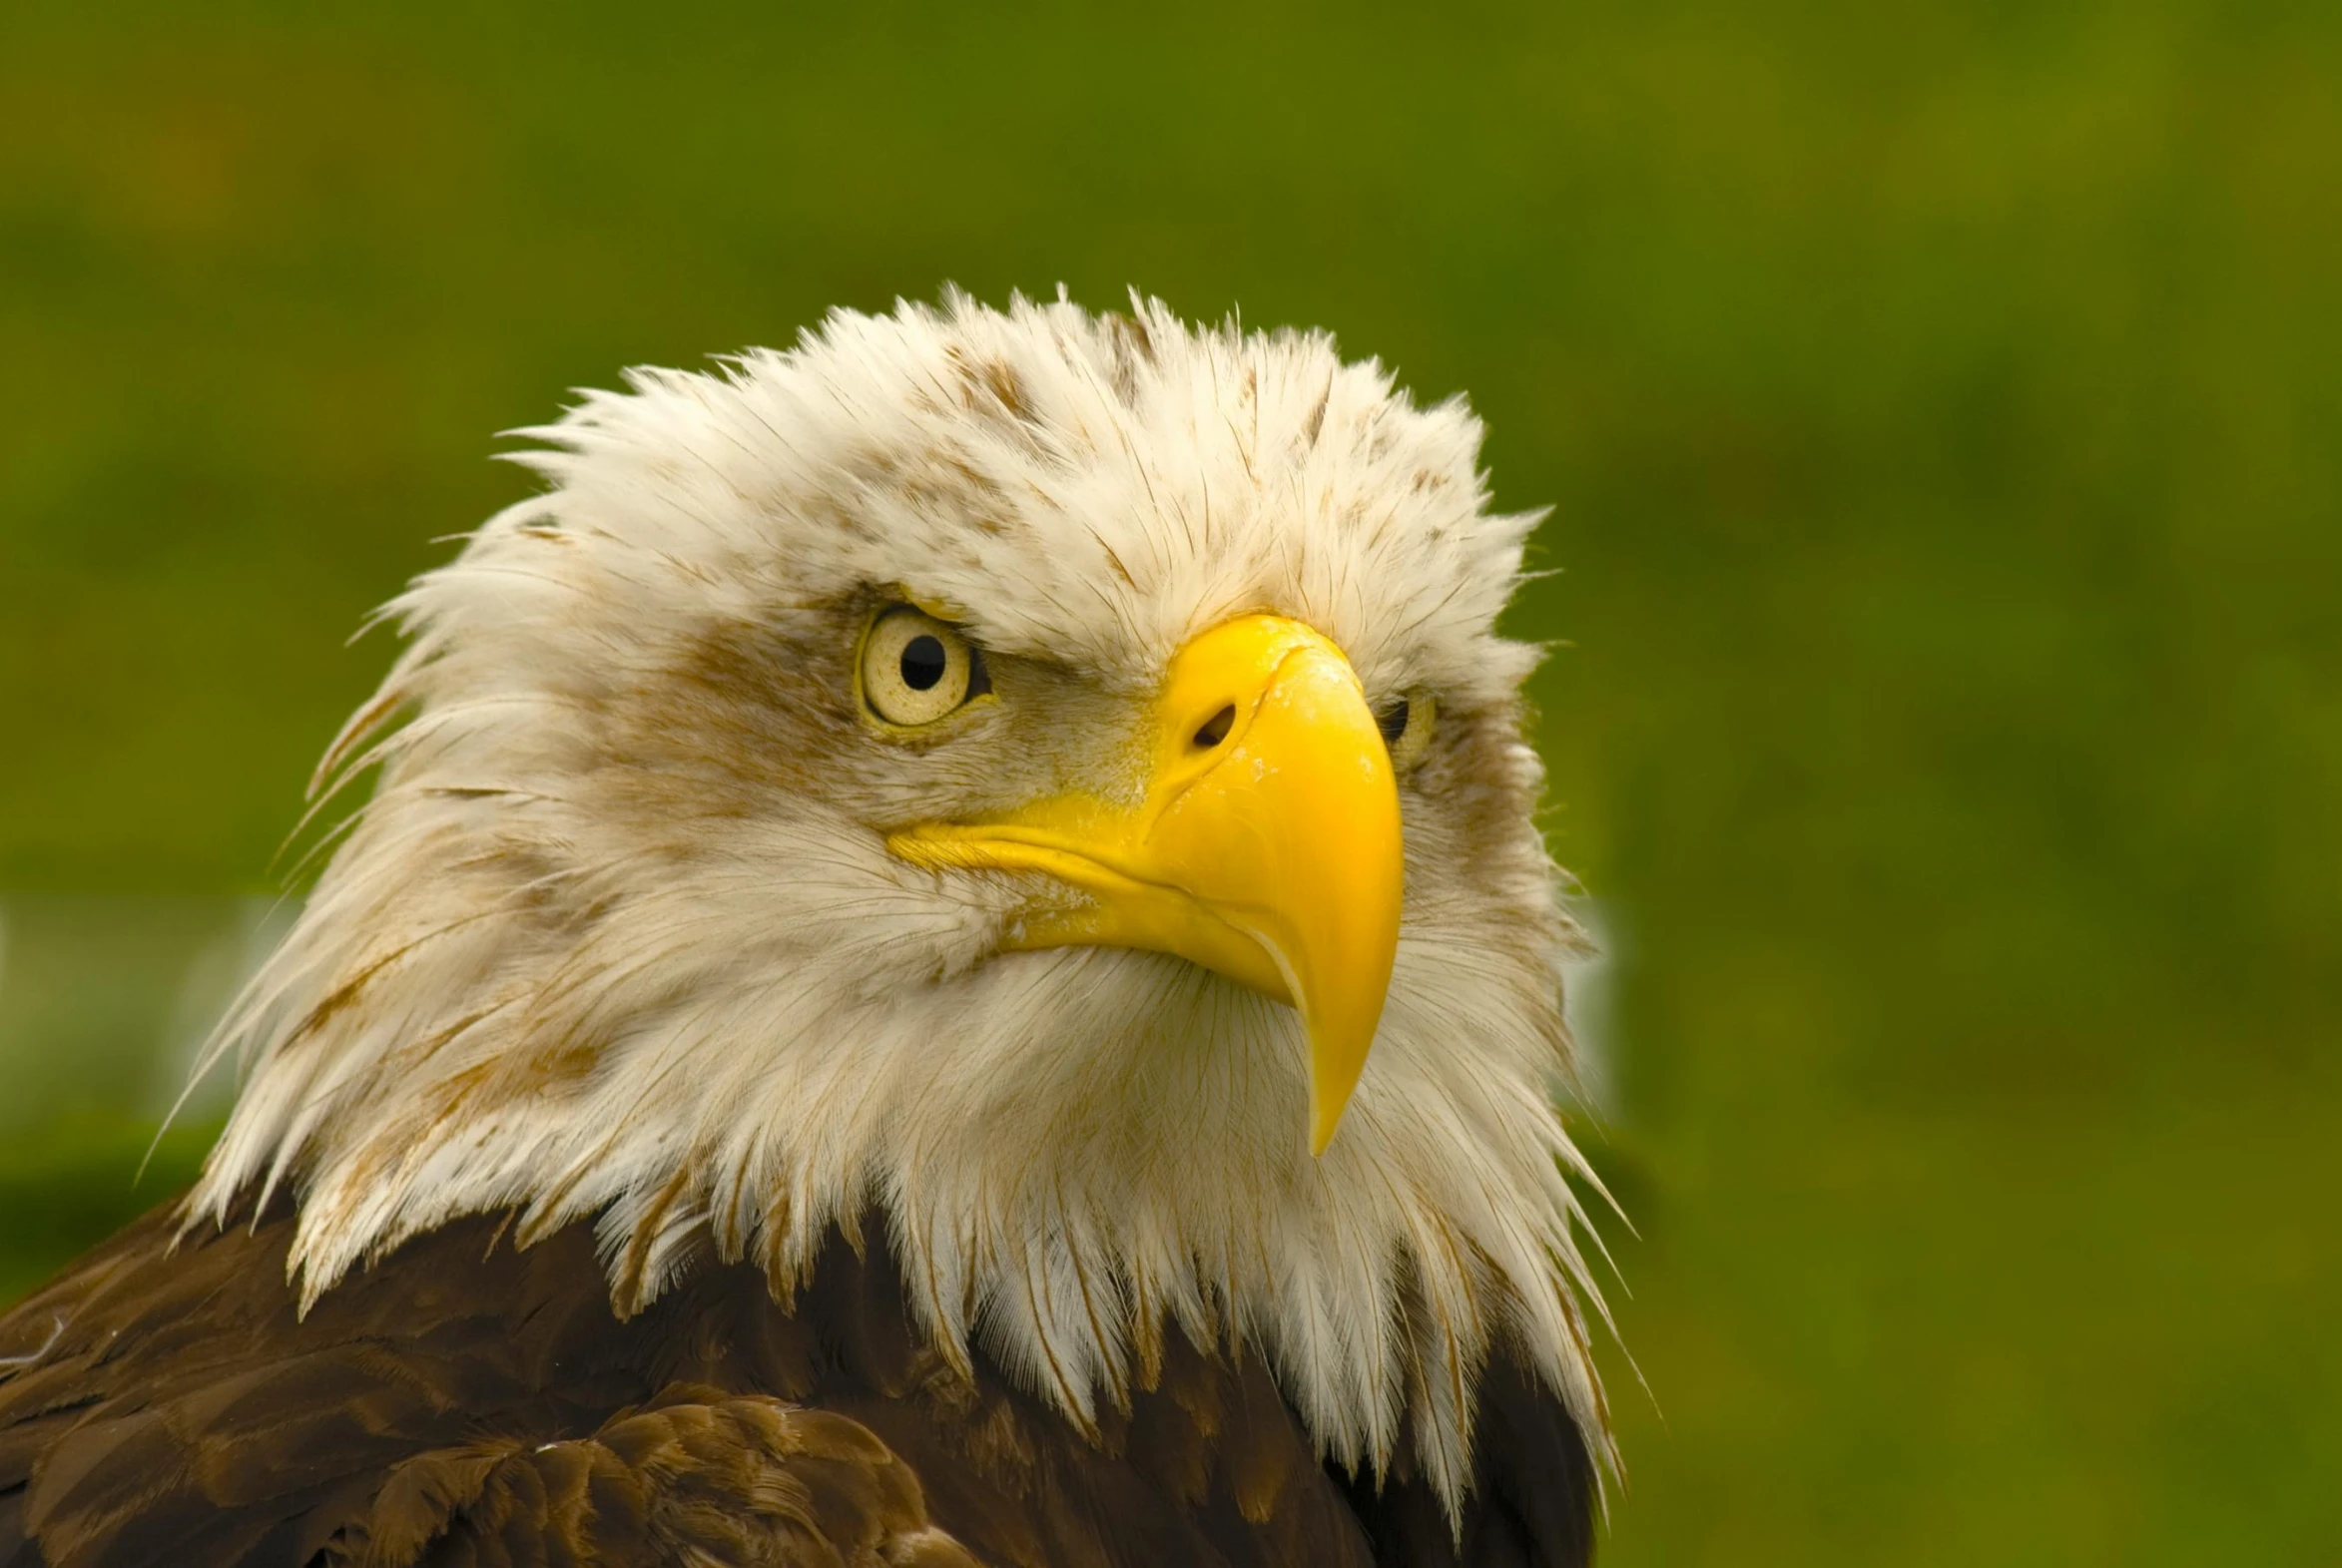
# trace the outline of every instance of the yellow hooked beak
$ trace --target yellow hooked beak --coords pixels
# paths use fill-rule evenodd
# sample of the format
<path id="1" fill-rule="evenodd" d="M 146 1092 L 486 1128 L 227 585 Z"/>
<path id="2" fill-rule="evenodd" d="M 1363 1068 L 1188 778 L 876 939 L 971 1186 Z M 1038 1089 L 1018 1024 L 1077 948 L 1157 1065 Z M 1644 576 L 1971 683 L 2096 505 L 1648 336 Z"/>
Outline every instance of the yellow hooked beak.
<path id="1" fill-rule="evenodd" d="M 1310 1148 L 1321 1154 L 1334 1135 L 1376 1035 L 1393 969 L 1403 898 L 1401 815 L 1392 764 L 1356 674 L 1337 646 L 1305 625 L 1278 617 L 1253 614 L 1194 637 L 1171 662 L 1160 699 L 1150 775 L 1135 808 L 1076 793 L 1040 800 L 992 821 L 918 825 L 889 836 L 892 852 L 918 865 L 1044 873 L 1089 895 L 1086 906 L 1034 914 L 1011 932 L 1007 946 L 1117 945 L 1173 953 L 1300 1009 L 1310 1041 Z"/>

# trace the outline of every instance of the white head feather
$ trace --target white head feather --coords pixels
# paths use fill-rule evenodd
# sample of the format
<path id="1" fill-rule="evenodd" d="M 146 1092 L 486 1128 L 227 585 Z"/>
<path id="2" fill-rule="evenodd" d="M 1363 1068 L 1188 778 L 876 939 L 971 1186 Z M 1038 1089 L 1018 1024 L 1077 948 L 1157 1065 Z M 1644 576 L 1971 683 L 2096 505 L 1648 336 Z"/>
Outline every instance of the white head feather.
<path id="1" fill-rule="evenodd" d="M 518 1207 L 524 1235 L 597 1222 L 621 1311 L 657 1295 L 696 1239 L 763 1263 L 786 1292 L 837 1226 L 885 1225 L 924 1326 L 956 1362 L 978 1341 L 1078 1421 L 1149 1371 L 1162 1321 L 1260 1346 L 1329 1456 L 1382 1465 L 1406 1431 L 1453 1509 L 1466 1484 L 1475 1374 L 1499 1337 L 1561 1395 L 1598 1453 L 1608 1444 L 1578 1301 L 1590 1301 L 1566 1171 L 1584 1172 L 1551 1101 L 1567 1062 L 1558 969 L 1575 940 L 1531 816 L 1541 770 L 1518 734 L 1517 693 L 1533 654 L 1493 635 L 1533 519 L 1489 512 L 1474 420 L 1460 401 L 1416 409 L 1375 363 L 1343 364 L 1327 336 L 1192 330 L 1151 300 L 1122 317 L 1018 300 L 1003 314 L 957 295 L 878 318 L 840 311 L 792 352 L 751 352 L 719 374 L 637 371 L 626 394 L 591 393 L 522 458 L 550 481 L 388 607 L 412 642 L 320 768 L 321 781 L 380 766 L 379 785 L 281 948 L 220 1032 L 252 1074 L 189 1211 L 209 1219 L 289 1182 L 301 1200 L 291 1265 L 306 1302 L 402 1240 L 462 1214 Z M 923 872 L 889 855 L 879 830 L 983 793 L 1046 788 L 1089 727 L 1144 699 L 1189 636 L 1248 610 L 1304 620 L 1343 648 L 1371 694 L 1436 693 L 1440 732 L 1403 794 L 1408 886 L 1397 966 L 1379 1036 L 1337 1140 L 1316 1160 L 1299 1137 L 1307 1084 L 1297 1015 L 1175 958 L 1124 949 L 997 950 L 1018 895 L 1002 879 Z M 988 652 L 1055 673 L 1059 710 L 998 737 L 920 751 L 872 744 L 852 720 L 852 645 L 871 604 L 905 593 L 948 606 Z"/>

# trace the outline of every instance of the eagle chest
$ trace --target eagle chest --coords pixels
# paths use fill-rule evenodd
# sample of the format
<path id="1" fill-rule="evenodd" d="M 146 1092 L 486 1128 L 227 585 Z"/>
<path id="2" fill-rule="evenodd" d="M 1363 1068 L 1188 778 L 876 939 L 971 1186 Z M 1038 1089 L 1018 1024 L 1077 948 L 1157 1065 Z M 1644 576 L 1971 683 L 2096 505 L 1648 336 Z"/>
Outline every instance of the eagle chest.
<path id="1" fill-rule="evenodd" d="M 790 1310 L 776 1306 L 760 1271 L 707 1260 L 632 1320 L 616 1318 L 586 1226 L 515 1251 L 494 1218 L 462 1220 L 407 1245 L 296 1315 L 285 1269 L 290 1214 L 172 1245 L 173 1215 L 158 1210 L 0 1320 L 0 1564 L 1183 1564 L 1565 1563 L 1585 1560 L 1592 1467 L 1567 1418 L 1501 1362 L 1486 1377 L 1481 1476 L 1460 1546 L 1434 1495 L 1399 1464 L 1380 1487 L 1326 1465 L 1257 1356 L 1205 1354 L 1172 1330 L 1155 1380 L 1085 1434 L 980 1358 L 966 1376 L 918 1340 L 885 1248 L 835 1243 Z"/>

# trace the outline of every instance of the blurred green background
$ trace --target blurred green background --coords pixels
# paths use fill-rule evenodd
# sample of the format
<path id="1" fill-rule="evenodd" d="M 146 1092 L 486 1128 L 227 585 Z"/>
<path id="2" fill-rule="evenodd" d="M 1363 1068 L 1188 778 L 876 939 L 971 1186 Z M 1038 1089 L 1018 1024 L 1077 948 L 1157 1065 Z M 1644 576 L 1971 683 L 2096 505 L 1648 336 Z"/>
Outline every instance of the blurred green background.
<path id="1" fill-rule="evenodd" d="M 2342 10 L 2265 4 L 1721 4 L 1061 10 L 592 6 L 16 4 L 0 24 L 0 1286 L 9 1295 L 192 1171 L 220 1100 L 199 1105 L 135 1192 L 130 1175 L 210 1013 L 271 929 L 272 862 L 314 755 L 389 659 L 387 639 L 342 645 L 362 615 L 526 482 L 483 454 L 621 367 L 787 340 L 830 305 L 1024 288 L 1111 306 L 1133 282 L 1195 316 L 1328 325 L 1430 397 L 1470 391 L 1503 505 L 1554 505 L 1516 631 L 1565 641 L 1537 682 L 1556 852 L 1581 875 L 1609 933 L 1604 1126 L 1586 1131 L 1641 1230 L 1617 1242 L 1624 1356 L 1606 1349 L 1628 1470 L 1604 1546 L 1610 1564 L 2335 1563 L 2342 1552 Z"/>

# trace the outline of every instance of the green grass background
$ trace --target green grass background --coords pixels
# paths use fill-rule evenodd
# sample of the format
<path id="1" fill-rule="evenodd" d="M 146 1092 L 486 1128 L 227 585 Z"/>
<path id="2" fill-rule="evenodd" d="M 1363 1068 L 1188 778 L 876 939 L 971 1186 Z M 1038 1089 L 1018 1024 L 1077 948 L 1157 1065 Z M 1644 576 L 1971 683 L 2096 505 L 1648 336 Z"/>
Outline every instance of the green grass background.
<path id="1" fill-rule="evenodd" d="M 621 366 L 788 340 L 828 306 L 1023 287 L 1110 305 L 1134 282 L 1193 315 L 1328 325 L 1432 398 L 1465 388 L 1487 420 L 1499 502 L 1554 507 L 1514 629 L 1564 642 L 1536 683 L 1555 845 L 1613 928 L 1613 1107 L 1592 1141 L 1640 1230 L 1617 1241 L 1623 1355 L 1605 1350 L 1628 1469 L 1604 1546 L 1611 1564 L 2312 1564 L 2342 1552 L 2342 10 L 2255 3 L 1646 5 L 999 8 L 229 4 L 165 7 L 18 0 L 0 22 L 0 910 L 85 908 L 79 970 L 17 956 L 1 985 L 48 984 L 0 1056 L 0 1288 L 15 1289 L 193 1170 L 204 1127 L 174 1134 L 140 1191 L 129 1182 L 157 1110 L 106 942 L 175 899 L 261 894 L 311 759 L 388 659 L 385 640 L 342 646 L 360 616 L 526 482 L 483 454 Z"/>

